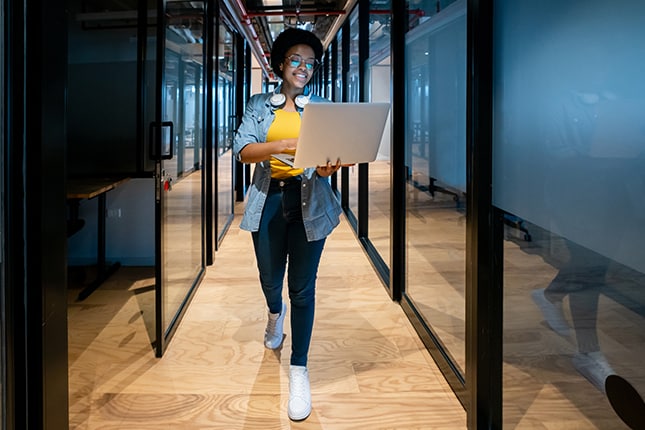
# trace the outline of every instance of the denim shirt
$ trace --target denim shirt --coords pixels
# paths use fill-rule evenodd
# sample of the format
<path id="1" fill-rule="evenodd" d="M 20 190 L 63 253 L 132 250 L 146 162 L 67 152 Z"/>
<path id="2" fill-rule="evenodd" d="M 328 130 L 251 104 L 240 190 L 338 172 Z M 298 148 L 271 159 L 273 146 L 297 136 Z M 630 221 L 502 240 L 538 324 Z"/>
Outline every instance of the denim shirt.
<path id="1" fill-rule="evenodd" d="M 302 218 L 308 241 L 314 241 L 326 238 L 340 222 L 340 215 L 342 211 L 339 202 L 331 188 L 329 178 L 319 176 L 314 168 L 306 168 L 302 174 L 301 189 Z M 239 160 L 241 151 L 247 144 L 265 142 L 268 130 L 275 117 L 274 109 L 269 101 L 274 92 L 253 95 L 249 100 L 241 123 L 235 135 L 233 149 L 235 157 Z M 240 228 L 252 232 L 258 231 L 263 210 L 271 180 L 271 169 L 269 160 L 265 160 L 256 164 Z M 313 94 L 310 98 L 311 103 L 329 102 L 328 100 Z"/>

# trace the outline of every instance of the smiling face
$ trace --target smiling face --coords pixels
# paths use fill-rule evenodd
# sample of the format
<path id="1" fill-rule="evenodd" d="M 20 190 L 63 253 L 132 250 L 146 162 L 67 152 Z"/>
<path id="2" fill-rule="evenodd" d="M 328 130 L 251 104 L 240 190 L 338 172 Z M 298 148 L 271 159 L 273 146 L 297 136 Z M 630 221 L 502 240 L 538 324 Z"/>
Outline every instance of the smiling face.
<path id="1" fill-rule="evenodd" d="M 303 44 L 299 44 L 291 47 L 286 53 L 285 57 L 280 66 L 282 73 L 284 93 L 293 94 L 301 94 L 304 88 L 311 78 L 315 67 L 312 67 L 316 62 L 314 50 L 310 46 Z"/>

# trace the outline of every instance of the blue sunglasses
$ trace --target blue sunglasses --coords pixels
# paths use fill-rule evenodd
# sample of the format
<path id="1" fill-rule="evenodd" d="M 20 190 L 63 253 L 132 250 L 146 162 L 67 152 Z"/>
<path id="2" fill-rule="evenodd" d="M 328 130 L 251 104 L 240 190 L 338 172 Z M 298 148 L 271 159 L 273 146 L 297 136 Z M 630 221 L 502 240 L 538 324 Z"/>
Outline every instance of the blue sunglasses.
<path id="1" fill-rule="evenodd" d="M 294 54 L 286 58 L 289 62 L 290 67 L 294 68 L 298 68 L 304 63 L 306 70 L 310 71 L 317 67 L 319 63 L 317 59 L 304 60 L 300 55 Z"/>

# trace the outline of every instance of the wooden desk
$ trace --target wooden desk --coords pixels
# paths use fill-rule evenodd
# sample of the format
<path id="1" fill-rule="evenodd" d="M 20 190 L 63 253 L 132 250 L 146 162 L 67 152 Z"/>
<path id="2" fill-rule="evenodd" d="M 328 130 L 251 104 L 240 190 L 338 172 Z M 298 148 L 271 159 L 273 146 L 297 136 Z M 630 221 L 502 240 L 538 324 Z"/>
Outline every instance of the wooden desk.
<path id="1" fill-rule="evenodd" d="M 130 179 L 126 177 L 118 178 L 79 178 L 69 179 L 67 183 L 67 198 L 70 205 L 71 214 L 70 227 L 68 235 L 72 235 L 83 227 L 84 222 L 78 219 L 78 209 L 80 200 L 98 198 L 97 221 L 97 274 L 96 279 L 83 289 L 78 296 L 79 301 L 84 300 L 120 267 L 120 262 L 115 262 L 109 265 L 106 262 L 106 194 L 111 190 L 121 185 Z"/>

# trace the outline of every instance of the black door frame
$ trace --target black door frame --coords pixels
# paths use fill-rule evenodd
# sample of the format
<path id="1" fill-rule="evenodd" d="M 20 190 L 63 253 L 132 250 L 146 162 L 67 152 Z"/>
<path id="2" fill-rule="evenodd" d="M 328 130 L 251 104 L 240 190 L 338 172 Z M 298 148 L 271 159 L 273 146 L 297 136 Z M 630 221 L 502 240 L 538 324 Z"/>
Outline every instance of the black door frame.
<path id="1" fill-rule="evenodd" d="M 65 94 L 67 78 L 67 14 L 64 1 L 7 0 L 2 6 L 4 49 L 4 119 L 6 127 L 3 134 L 3 204 L 5 209 L 4 232 L 4 275 L 6 313 L 4 317 L 6 349 L 5 400 L 4 422 L 7 429 L 59 429 L 68 427 L 67 332 L 67 274 L 66 247 L 66 176 L 65 163 L 66 141 Z"/>
<path id="2" fill-rule="evenodd" d="M 166 155 L 162 154 L 162 134 L 160 130 L 164 126 L 163 115 L 163 91 L 165 67 L 166 37 L 166 8 L 167 0 L 156 0 L 156 45 L 154 122 L 157 126 L 151 144 L 155 148 L 153 152 L 156 156 L 155 165 L 155 259 L 155 353 L 157 357 L 162 357 L 169 343 L 177 329 L 205 273 L 206 253 L 204 194 L 206 179 L 202 173 L 201 190 L 201 239 L 200 244 L 202 253 L 201 258 L 201 269 L 191 284 L 176 313 L 167 320 L 164 310 L 164 287 L 163 282 L 165 266 L 165 238 L 163 234 L 164 212 L 162 173 L 162 166 L 163 160 Z M 202 132 L 204 135 L 208 123 L 204 115 L 202 119 Z M 202 76 L 206 73 L 207 66 L 202 65 Z M 207 57 L 205 47 L 203 47 L 203 58 Z M 204 0 L 205 9 L 204 14 L 208 9 Z M 206 154 L 202 148 L 202 157 Z M 206 27 L 205 32 L 212 31 Z M 203 83 L 208 82 L 204 76 Z M 170 142 L 171 147 L 175 142 Z M 172 158 L 172 147 L 170 153 Z"/>

